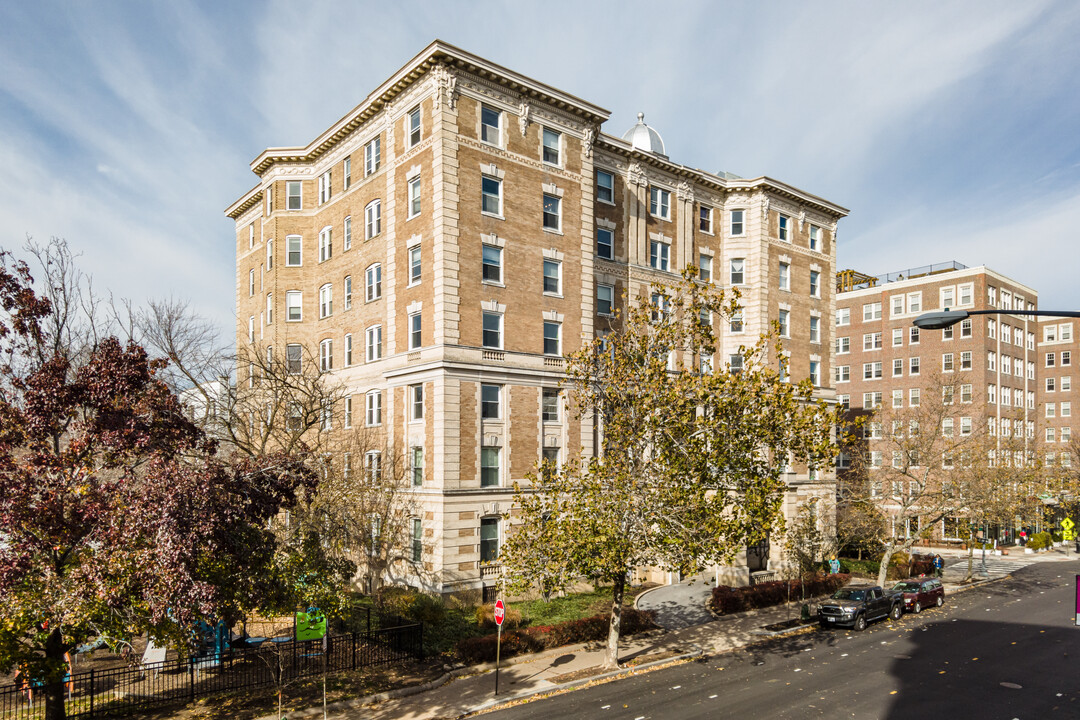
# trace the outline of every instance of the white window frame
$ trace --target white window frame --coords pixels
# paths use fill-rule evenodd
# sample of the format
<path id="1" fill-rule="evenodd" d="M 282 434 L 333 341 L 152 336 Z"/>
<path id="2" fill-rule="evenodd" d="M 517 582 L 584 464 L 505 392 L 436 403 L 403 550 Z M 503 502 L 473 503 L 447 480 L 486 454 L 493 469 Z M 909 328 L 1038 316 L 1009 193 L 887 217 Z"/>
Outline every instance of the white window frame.
<path id="1" fill-rule="evenodd" d="M 541 132 L 542 148 L 542 160 L 545 164 L 557 167 L 561 167 L 562 151 L 562 133 L 556 130 L 547 127 L 543 127 Z M 554 154 L 554 160 L 548 160 L 549 152 Z M 549 140 L 553 137 L 554 141 L 554 145 L 549 144 Z"/>
<path id="2" fill-rule="evenodd" d="M 332 258 L 332 226 L 326 226 L 319 232 L 319 262 L 322 263 Z"/>
<path id="3" fill-rule="evenodd" d="M 417 350 L 423 347 L 422 331 L 423 329 L 422 312 L 417 312 L 409 313 L 407 326 L 408 338 L 408 350 L 412 351 Z"/>
<path id="4" fill-rule="evenodd" d="M 369 427 L 381 426 L 382 394 L 382 390 L 371 390 L 366 393 L 365 398 L 365 425 Z"/>
<path id="5" fill-rule="evenodd" d="M 503 286 L 503 249 L 495 245 L 482 244 L 481 261 L 481 283 Z M 489 269 L 493 272 L 497 269 L 498 278 L 487 277 Z M 489 258 L 498 262 L 488 262 Z"/>
<path id="6" fill-rule="evenodd" d="M 333 292 L 331 283 L 326 283 L 319 288 L 319 316 L 322 320 L 333 315 Z"/>
<path id="7" fill-rule="evenodd" d="M 562 231 L 562 198 L 556 195 L 547 193 L 543 193 L 542 202 L 542 227 L 543 231 L 561 233 Z M 554 203 L 555 209 L 555 213 L 549 213 L 547 209 L 549 201 Z M 548 218 L 554 216 L 556 224 L 554 227 L 548 224 Z"/>
<path id="8" fill-rule="evenodd" d="M 740 237 L 746 235 L 746 218 L 745 209 L 733 209 L 729 211 L 729 235 L 733 237 Z"/>
<path id="9" fill-rule="evenodd" d="M 365 177 L 369 176 L 378 171 L 381 165 L 381 136 L 377 136 L 364 145 Z"/>
<path id="10" fill-rule="evenodd" d="M 422 254 L 421 245 L 418 244 L 408 249 L 409 265 L 409 279 L 408 286 L 415 286 L 421 282 L 422 272 Z"/>
<path id="11" fill-rule="evenodd" d="M 503 204 L 502 179 L 488 175 L 481 174 L 481 214 L 493 217 L 503 218 Z M 497 204 L 497 210 L 493 212 L 491 209 L 485 209 L 485 201 L 493 196 Z M 485 183 L 493 184 L 496 191 L 494 194 L 485 190 Z"/>
<path id="12" fill-rule="evenodd" d="M 367 363 L 375 362 L 382 359 L 383 342 L 382 333 L 382 325 L 374 325 L 366 328 L 365 335 L 365 358 Z"/>
<path id="13" fill-rule="evenodd" d="M 543 258 L 543 294 L 547 296 L 562 297 L 563 293 L 562 274 L 562 262 L 548 258 Z M 554 291 L 547 288 L 549 276 L 548 272 L 549 268 L 554 268 L 555 273 L 554 278 L 556 287 Z"/>
<path id="14" fill-rule="evenodd" d="M 378 198 L 369 202 L 365 208 L 365 239 L 369 240 L 381 234 L 381 199 Z"/>
<path id="15" fill-rule="evenodd" d="M 664 221 L 671 221 L 671 192 L 663 188 L 656 186 L 650 186 L 650 215 Z"/>
<path id="16" fill-rule="evenodd" d="M 286 193 L 287 197 L 286 210 L 291 211 L 298 211 L 303 209 L 303 198 L 302 181 L 286 181 Z"/>
<path id="17" fill-rule="evenodd" d="M 286 238 L 286 267 L 299 267 L 303 265 L 303 240 L 301 235 L 288 235 Z M 297 262 L 292 262 L 292 256 L 296 254 Z M 293 249 L 295 246 L 295 253 Z"/>
<path id="18" fill-rule="evenodd" d="M 303 318 L 302 292 L 297 290 L 286 291 L 286 314 L 285 318 L 286 322 L 301 322 Z M 294 317 L 293 312 L 294 308 L 296 312 Z"/>
<path id="19" fill-rule="evenodd" d="M 604 170 L 596 169 L 596 200 L 601 203 L 614 205 L 614 174 Z M 602 176 L 609 178 L 609 183 L 606 185 L 600 181 Z M 610 197 L 604 197 L 605 190 Z"/>
<path id="20" fill-rule="evenodd" d="M 503 349 L 504 336 L 503 327 L 503 322 L 504 318 L 502 313 L 487 311 L 482 311 L 481 335 L 482 347 L 492 349 Z M 489 332 L 496 332 L 498 341 L 496 345 L 487 344 L 486 340 L 486 336 L 489 331 L 485 328 L 488 318 L 497 318 L 498 328 Z"/>
<path id="21" fill-rule="evenodd" d="M 382 270 L 381 263 L 374 263 L 365 268 L 365 302 L 372 302 L 382 298 Z"/>
<path id="22" fill-rule="evenodd" d="M 411 219 L 417 217 L 421 214 L 421 177 L 418 176 L 408 181 L 408 212 L 407 219 Z"/>
<path id="23" fill-rule="evenodd" d="M 406 116 L 406 136 L 405 140 L 407 149 L 414 147 L 419 144 L 422 139 L 422 119 L 421 106 L 417 105 L 408 112 Z"/>
<path id="24" fill-rule="evenodd" d="M 329 372 L 333 370 L 333 344 L 332 339 L 324 339 L 320 341 L 320 372 Z"/>

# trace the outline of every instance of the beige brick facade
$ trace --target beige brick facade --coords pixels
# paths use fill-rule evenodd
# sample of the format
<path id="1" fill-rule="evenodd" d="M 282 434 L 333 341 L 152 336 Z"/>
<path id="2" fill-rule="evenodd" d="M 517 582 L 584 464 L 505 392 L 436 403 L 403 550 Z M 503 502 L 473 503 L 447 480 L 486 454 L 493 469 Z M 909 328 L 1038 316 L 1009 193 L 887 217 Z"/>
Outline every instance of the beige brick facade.
<path id="1" fill-rule="evenodd" d="M 564 355 L 609 326 L 597 308 L 598 285 L 614 286 L 616 296 L 646 292 L 649 282 L 673 282 L 684 267 L 710 257 L 712 282 L 731 286 L 733 264 L 742 267 L 743 329 L 718 328 L 724 347 L 717 368 L 741 345 L 750 345 L 785 311 L 791 336 L 783 341 L 793 377 L 801 380 L 816 368 L 823 398 L 831 398 L 836 224 L 846 209 L 769 178 L 745 179 L 699 171 L 600 131 L 608 111 L 436 41 L 308 147 L 265 150 L 251 165 L 260 183 L 226 211 L 237 226 L 237 343 L 255 343 L 282 351 L 288 343 L 301 343 L 318 359 L 320 342 L 331 341 L 334 371 L 353 393 L 354 423 L 363 422 L 366 394 L 382 393 L 381 432 L 400 447 L 424 447 L 424 484 L 415 490 L 424 510 L 424 560 L 433 571 L 413 581 L 443 594 L 490 584 L 499 567 L 480 563 L 480 523 L 510 512 L 513 482 L 523 480 L 547 450 L 567 459 L 594 452 L 593 428 L 573 422 L 564 406 L 554 419 L 543 417 L 543 393 L 560 387 Z M 788 511 L 806 497 L 832 495 L 833 476 L 795 468 L 789 479 Z M 483 386 L 499 386 L 498 417 L 484 417 Z M 368 363 L 365 337 L 376 326 L 382 329 L 381 357 Z M 650 192 L 667 192 L 670 214 L 660 218 L 650 212 Z M 410 387 L 423 385 L 423 418 L 412 420 Z M 286 300 L 289 292 L 302 294 L 301 320 L 289 321 Z M 366 174 L 366 147 L 379 138 L 380 167 Z M 597 171 L 613 178 L 611 199 L 597 199 Z M 598 230 L 612 232 L 612 258 L 598 257 Z M 652 243 L 667 247 L 667 269 L 650 266 Z M 382 293 L 372 298 L 365 278 L 379 267 Z M 289 262 L 289 236 L 300 238 L 300 264 Z M 379 232 L 368 232 L 371 203 L 380 206 Z M 330 232 L 331 257 L 320 259 L 320 233 Z M 300 183 L 300 209 L 289 207 L 290 183 Z M 326 313 L 319 292 L 328 285 L 334 307 Z M 747 580 L 744 563 L 727 573 L 732 581 Z M 545 346 L 545 327 L 557 330 L 557 347 Z M 411 342 L 412 317 L 420 317 L 419 340 Z M 484 314 L 501 319 L 485 336 Z M 345 218 L 351 218 L 351 246 L 345 248 Z M 351 304 L 345 305 L 345 278 L 352 278 Z M 787 265 L 788 288 L 781 288 L 780 263 Z M 352 337 L 352 363 L 346 364 L 346 336 Z M 483 457 L 498 458 L 497 469 L 483 466 Z M 419 280 L 410 273 L 419 248 Z M 412 207 L 419 181 L 419 210 Z"/>

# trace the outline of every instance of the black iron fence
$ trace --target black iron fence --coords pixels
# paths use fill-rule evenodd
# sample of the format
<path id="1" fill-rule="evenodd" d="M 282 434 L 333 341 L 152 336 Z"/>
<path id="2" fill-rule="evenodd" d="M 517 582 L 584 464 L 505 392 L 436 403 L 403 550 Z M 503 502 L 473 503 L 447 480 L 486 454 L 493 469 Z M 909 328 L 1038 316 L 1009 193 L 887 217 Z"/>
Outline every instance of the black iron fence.
<path id="1" fill-rule="evenodd" d="M 203 697 L 228 691 L 270 686 L 285 686 L 294 680 L 334 672 L 383 665 L 423 656 L 423 633 L 421 623 L 360 633 L 332 636 L 325 640 L 267 642 L 260 647 L 231 649 L 218 657 L 179 659 L 150 664 L 73 673 L 63 686 L 68 718 L 111 717 L 171 704 L 182 704 Z M 0 686 L 0 720 L 19 720 L 44 717 L 45 687 L 34 683 Z"/>

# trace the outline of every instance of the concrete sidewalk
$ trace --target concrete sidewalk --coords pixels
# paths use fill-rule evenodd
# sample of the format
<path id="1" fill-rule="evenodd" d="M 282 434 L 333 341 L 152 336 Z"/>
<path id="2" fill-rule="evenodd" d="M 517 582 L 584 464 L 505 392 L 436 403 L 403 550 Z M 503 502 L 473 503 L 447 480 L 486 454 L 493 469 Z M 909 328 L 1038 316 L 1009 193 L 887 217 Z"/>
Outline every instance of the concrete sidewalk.
<path id="1" fill-rule="evenodd" d="M 425 688 L 406 688 L 375 696 L 337 703 L 328 708 L 327 717 L 341 720 L 362 717 L 375 720 L 456 718 L 517 699 L 572 687 L 608 677 L 639 673 L 655 667 L 701 655 L 714 655 L 745 647 L 769 639 L 754 633 L 763 627 L 799 616 L 798 603 L 781 606 L 715 618 L 704 607 L 700 608 L 709 621 L 664 632 L 656 631 L 625 639 L 620 643 L 620 663 L 640 663 L 608 674 L 602 671 L 604 648 L 597 643 L 564 647 L 504 661 L 500 671 L 499 696 L 494 695 L 494 664 L 463 668 L 451 672 Z M 1014 564 L 1019 567 L 1036 562 L 1074 560 L 1076 555 L 1052 552 L 1023 556 L 1028 562 Z M 681 592 L 694 603 L 708 586 L 699 579 Z M 959 586 L 948 575 L 954 561 L 946 570 L 945 584 L 947 596 L 982 584 Z M 322 707 L 287 713 L 290 720 L 321 717 Z M 1006 577 L 1014 563 L 1005 567 L 995 563 L 986 582 Z M 680 618 L 690 617 L 696 610 L 678 613 Z M 791 636 L 786 642 L 797 644 L 805 641 Z"/>

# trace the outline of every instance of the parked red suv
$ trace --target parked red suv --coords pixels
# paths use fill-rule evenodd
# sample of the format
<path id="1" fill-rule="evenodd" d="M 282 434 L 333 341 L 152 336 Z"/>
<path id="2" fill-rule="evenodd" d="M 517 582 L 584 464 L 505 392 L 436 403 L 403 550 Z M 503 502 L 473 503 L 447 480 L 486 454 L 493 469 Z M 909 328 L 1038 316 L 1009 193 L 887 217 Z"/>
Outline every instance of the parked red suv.
<path id="1" fill-rule="evenodd" d="M 904 610 L 908 612 L 919 613 L 924 608 L 932 606 L 941 607 L 944 602 L 944 590 L 941 580 L 930 578 L 912 578 L 898 583 L 893 587 L 893 591 L 903 593 Z"/>

